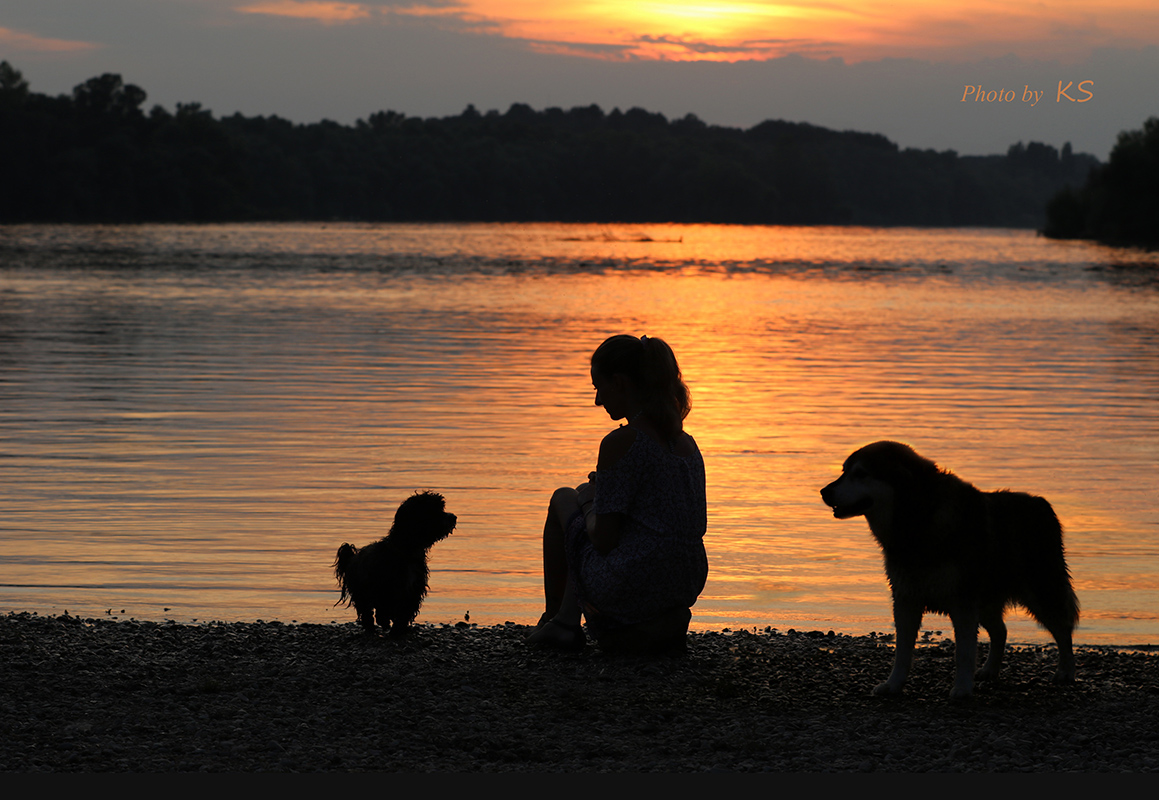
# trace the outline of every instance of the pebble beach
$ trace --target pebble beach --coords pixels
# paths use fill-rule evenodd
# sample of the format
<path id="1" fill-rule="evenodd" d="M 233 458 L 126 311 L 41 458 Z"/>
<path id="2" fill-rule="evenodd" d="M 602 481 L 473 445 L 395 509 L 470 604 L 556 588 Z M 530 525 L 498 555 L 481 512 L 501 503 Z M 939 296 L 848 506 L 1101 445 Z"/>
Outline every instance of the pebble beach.
<path id="1" fill-rule="evenodd" d="M 524 643 L 527 625 L 421 625 L 403 642 L 363 634 L 354 623 L 325 625 L 266 622 L 184 624 L 12 613 L 0 618 L 0 770 L 11 772 L 307 772 L 330 771 L 473 772 L 956 772 L 1157 771 L 1159 761 L 1159 654 L 1140 648 L 1078 647 L 1078 683 L 1063 687 L 1050 683 L 1057 655 L 1053 647 L 1019 647 L 1009 653 L 1001 683 L 980 685 L 973 700 L 949 703 L 953 666 L 953 642 L 930 636 L 920 646 L 904 695 L 886 700 L 869 694 L 890 669 L 893 647 L 887 635 L 846 636 L 822 631 L 728 630 L 689 633 L 686 654 L 653 658 L 608 655 L 591 644 L 574 654 L 531 649 Z"/>

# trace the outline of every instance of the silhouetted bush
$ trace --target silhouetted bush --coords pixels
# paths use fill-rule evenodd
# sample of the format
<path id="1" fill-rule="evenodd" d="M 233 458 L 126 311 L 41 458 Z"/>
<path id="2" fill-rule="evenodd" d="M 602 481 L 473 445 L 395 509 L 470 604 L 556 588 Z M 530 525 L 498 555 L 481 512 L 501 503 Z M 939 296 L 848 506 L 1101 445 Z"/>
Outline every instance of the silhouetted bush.
<path id="1" fill-rule="evenodd" d="M 1145 121 L 1142 130 L 1121 132 L 1107 163 L 1092 171 L 1084 185 L 1078 191 L 1067 185 L 1048 202 L 1044 234 L 1056 238 L 1094 239 L 1113 244 L 1159 245 L 1159 118 L 1152 117 Z"/>

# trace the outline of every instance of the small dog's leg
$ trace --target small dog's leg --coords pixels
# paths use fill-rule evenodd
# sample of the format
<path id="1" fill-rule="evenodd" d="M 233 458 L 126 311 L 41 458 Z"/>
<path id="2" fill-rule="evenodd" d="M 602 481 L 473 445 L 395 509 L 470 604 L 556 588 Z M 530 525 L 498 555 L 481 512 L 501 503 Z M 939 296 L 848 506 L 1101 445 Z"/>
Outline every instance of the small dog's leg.
<path id="1" fill-rule="evenodd" d="M 879 696 L 895 695 L 901 692 L 907 677 L 912 660 L 918 632 L 920 628 L 924 608 L 922 604 L 908 600 L 901 599 L 894 597 L 895 639 L 895 659 L 893 669 L 887 681 L 874 688 L 873 694 Z"/>
<path id="2" fill-rule="evenodd" d="M 985 609 L 979 617 L 982 627 L 988 632 L 990 649 L 988 656 L 983 666 L 976 676 L 976 680 L 984 680 L 993 681 L 997 680 L 1003 660 L 1007 636 L 1007 629 L 1004 623 L 1002 609 Z"/>
<path id="3" fill-rule="evenodd" d="M 978 611 L 974 608 L 954 610 L 950 616 L 954 628 L 955 640 L 956 668 L 954 686 L 950 694 L 950 700 L 962 700 L 970 697 L 973 692 L 974 675 L 976 667 L 978 620 Z"/>

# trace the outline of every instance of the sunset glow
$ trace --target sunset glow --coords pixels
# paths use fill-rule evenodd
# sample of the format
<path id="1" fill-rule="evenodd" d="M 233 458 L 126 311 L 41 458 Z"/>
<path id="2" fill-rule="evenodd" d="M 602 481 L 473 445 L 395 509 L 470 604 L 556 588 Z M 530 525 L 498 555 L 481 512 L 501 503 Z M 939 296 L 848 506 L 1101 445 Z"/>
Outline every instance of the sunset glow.
<path id="1" fill-rule="evenodd" d="M 369 8 L 361 4 L 323 1 L 315 2 L 296 0 L 271 0 L 267 2 L 260 2 L 238 8 L 239 13 L 260 14 L 311 20 L 328 24 L 346 22 L 370 17 L 371 13 Z"/>
<path id="2" fill-rule="evenodd" d="M 1159 39 L 1159 11 L 1150 0 L 1117 0 L 1097 6 L 1075 0 L 1056 3 L 1047 11 L 1037 2 L 996 3 L 991 0 L 952 0 L 935 6 L 921 0 L 874 0 L 856 5 L 803 3 L 798 0 L 709 3 L 698 0 L 666 0 L 662 2 L 617 2 L 613 0 L 561 0 L 548 4 L 533 0 L 461 0 L 453 3 L 416 1 L 407 5 L 271 0 L 238 7 L 241 12 L 294 18 L 325 23 L 372 21 L 389 24 L 407 19 L 523 41 L 533 50 L 615 60 L 722 61 L 759 60 L 794 54 L 851 61 L 903 56 L 939 60 L 1016 55 L 1026 58 L 1071 59 L 1099 47 L 1145 45 Z"/>
<path id="3" fill-rule="evenodd" d="M 36 35 L 7 28 L 0 27 L 0 45 L 6 49 L 10 48 L 15 51 L 30 52 L 47 52 L 64 53 L 91 50 L 99 46 L 88 42 L 74 41 L 41 37 Z"/>
<path id="4" fill-rule="evenodd" d="M 548 12 L 532 15 L 530 4 L 517 1 L 510 3 L 478 3 L 480 14 L 486 5 L 493 14 L 510 14 L 499 18 L 499 27 L 508 37 L 528 40 L 538 50 L 625 59 L 698 60 L 728 61 L 772 57 L 787 51 L 812 51 L 825 44 L 816 40 L 809 30 L 818 20 L 848 17 L 848 12 L 837 9 L 821 9 L 806 12 L 789 4 L 751 2 L 712 4 L 697 2 L 618 3 L 605 1 L 560 3 Z"/>

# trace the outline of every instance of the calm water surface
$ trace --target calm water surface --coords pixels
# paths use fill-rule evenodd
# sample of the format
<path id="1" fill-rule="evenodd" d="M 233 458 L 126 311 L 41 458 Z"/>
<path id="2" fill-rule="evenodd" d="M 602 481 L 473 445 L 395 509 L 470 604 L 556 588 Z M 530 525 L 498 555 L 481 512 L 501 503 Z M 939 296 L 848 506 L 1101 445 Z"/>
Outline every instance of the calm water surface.
<path id="1" fill-rule="evenodd" d="M 456 534 L 432 550 L 432 589 L 420 621 L 532 622 L 540 613 L 540 534 L 547 499 L 554 487 L 582 481 L 611 422 L 592 402 L 587 357 L 607 334 L 623 332 L 663 336 L 674 346 L 694 396 L 687 426 L 705 453 L 708 480 L 710 580 L 694 615 L 694 627 L 822 628 L 854 633 L 891 630 L 889 599 L 878 551 L 863 520 L 835 521 L 817 495 L 854 448 L 880 438 L 901 439 L 983 489 L 1014 488 L 1047 496 L 1066 526 L 1068 555 L 1083 610 L 1079 642 L 1159 643 L 1159 517 L 1153 475 L 1159 449 L 1159 257 L 1043 238 L 1024 231 L 541 224 L 537 225 L 295 225 L 0 227 L 0 610 L 188 620 L 352 621 L 354 612 L 338 607 L 330 564 L 342 541 L 364 544 L 384 534 L 397 504 L 415 489 L 441 490 L 460 521 Z M 1011 620 L 1014 641 L 1048 640 L 1019 612 Z M 948 619 L 932 617 L 927 628 L 948 630 Z"/>

